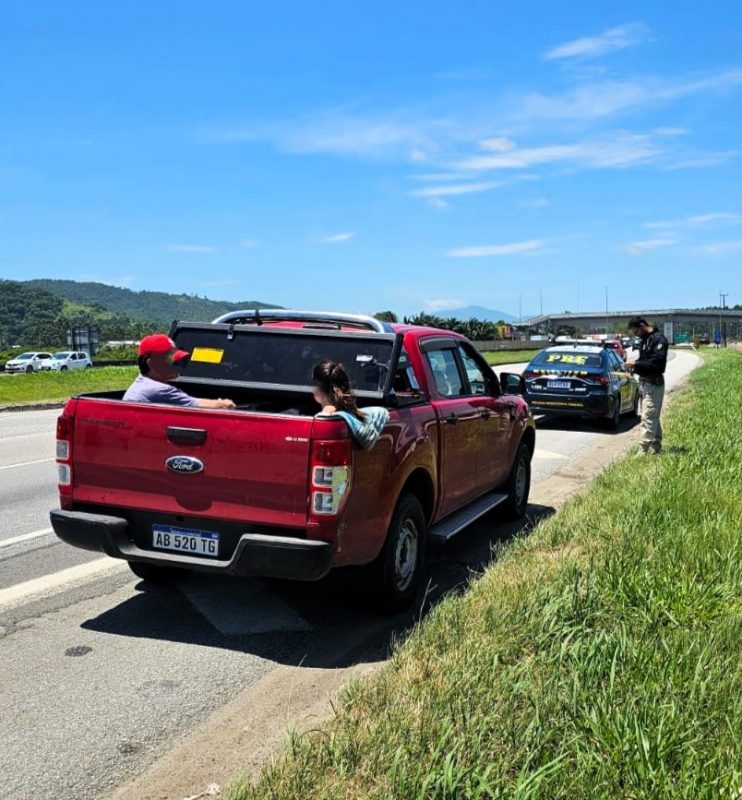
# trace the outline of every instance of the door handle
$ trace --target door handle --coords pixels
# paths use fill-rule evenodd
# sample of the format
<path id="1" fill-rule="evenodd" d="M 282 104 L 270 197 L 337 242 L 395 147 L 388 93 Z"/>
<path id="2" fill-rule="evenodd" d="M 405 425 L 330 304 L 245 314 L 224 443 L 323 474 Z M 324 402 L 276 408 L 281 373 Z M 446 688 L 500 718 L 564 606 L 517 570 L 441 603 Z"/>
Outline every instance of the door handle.
<path id="1" fill-rule="evenodd" d="M 456 425 L 458 422 L 458 418 L 453 414 L 448 415 L 450 416 L 444 417 L 442 421 L 447 424 Z"/>

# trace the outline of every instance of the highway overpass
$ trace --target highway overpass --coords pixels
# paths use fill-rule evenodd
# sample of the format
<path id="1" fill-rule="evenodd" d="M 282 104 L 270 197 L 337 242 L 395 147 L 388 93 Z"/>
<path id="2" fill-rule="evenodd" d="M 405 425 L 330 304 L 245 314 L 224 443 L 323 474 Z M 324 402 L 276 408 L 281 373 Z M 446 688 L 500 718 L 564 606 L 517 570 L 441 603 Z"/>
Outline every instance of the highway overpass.
<path id="1" fill-rule="evenodd" d="M 525 328 L 530 334 L 587 334 L 613 332 L 620 330 L 625 330 L 629 319 L 634 316 L 642 316 L 659 329 L 667 331 L 671 330 L 674 336 L 687 335 L 691 337 L 706 334 L 713 336 L 714 332 L 720 328 L 728 339 L 738 340 L 742 339 L 742 309 L 658 309 L 648 310 L 638 309 L 622 311 L 546 314 L 537 316 L 513 327 Z"/>

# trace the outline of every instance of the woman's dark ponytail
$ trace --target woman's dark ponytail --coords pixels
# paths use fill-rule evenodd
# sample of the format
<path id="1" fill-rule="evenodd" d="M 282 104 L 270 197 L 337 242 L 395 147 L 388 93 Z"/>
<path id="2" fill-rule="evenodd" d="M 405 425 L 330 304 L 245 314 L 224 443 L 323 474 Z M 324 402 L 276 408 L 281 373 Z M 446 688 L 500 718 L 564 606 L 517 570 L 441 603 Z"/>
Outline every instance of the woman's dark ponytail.
<path id="1" fill-rule="evenodd" d="M 365 417 L 358 407 L 355 396 L 353 392 L 348 374 L 342 364 L 326 360 L 315 365 L 313 369 L 313 379 L 330 399 L 337 410 L 350 413 L 360 419 Z"/>

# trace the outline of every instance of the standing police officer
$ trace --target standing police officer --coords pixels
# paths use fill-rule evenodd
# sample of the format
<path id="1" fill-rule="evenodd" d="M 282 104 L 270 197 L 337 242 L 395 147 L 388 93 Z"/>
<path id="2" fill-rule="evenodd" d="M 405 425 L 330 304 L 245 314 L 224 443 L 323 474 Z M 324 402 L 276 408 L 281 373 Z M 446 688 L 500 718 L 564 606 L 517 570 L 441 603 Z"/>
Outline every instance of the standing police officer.
<path id="1" fill-rule="evenodd" d="M 662 430 L 660 422 L 660 415 L 664 394 L 664 374 L 667 360 L 668 342 L 665 336 L 656 329 L 648 324 L 644 318 L 636 316 L 629 321 L 628 328 L 641 339 L 638 359 L 627 364 L 639 378 L 639 389 L 642 399 L 641 425 L 643 429 L 640 441 L 640 454 L 660 454 L 662 447 Z"/>

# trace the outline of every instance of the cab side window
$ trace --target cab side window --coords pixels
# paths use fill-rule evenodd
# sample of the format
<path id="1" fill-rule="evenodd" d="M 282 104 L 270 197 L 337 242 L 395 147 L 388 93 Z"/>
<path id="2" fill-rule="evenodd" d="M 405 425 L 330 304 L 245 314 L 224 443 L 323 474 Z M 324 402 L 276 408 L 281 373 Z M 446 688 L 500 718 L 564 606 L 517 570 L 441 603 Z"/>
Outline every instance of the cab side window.
<path id="1" fill-rule="evenodd" d="M 434 379 L 437 391 L 441 395 L 447 397 L 461 396 L 464 392 L 464 384 L 457 365 L 455 350 L 451 348 L 445 349 L 430 349 L 425 354 Z"/>
<path id="2" fill-rule="evenodd" d="M 485 369 L 477 357 L 468 345 L 459 345 L 459 353 L 468 381 L 471 395 L 493 395 L 498 394 L 497 389 L 491 375 Z"/>

